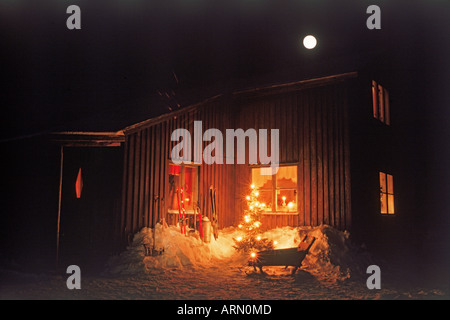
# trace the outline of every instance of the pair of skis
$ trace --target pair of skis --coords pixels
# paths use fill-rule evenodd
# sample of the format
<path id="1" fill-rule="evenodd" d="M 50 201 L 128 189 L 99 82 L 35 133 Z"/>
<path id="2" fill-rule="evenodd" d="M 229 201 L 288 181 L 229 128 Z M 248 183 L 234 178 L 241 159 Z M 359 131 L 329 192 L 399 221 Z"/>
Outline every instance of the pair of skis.
<path id="1" fill-rule="evenodd" d="M 181 232 L 182 234 L 187 235 L 186 228 L 187 221 L 186 212 L 184 204 L 183 195 L 183 188 L 177 188 L 177 195 L 179 215 L 179 221 Z"/>
<path id="2" fill-rule="evenodd" d="M 217 241 L 218 237 L 218 221 L 216 207 L 216 190 L 215 190 L 212 185 L 210 188 L 210 194 L 212 218 L 211 225 L 213 232 L 214 237 Z"/>
<path id="3" fill-rule="evenodd" d="M 186 212 L 184 204 L 183 192 L 183 188 L 177 188 L 177 194 L 179 214 L 179 218 L 180 230 L 182 234 L 187 235 L 186 227 L 188 219 L 186 216 Z M 218 237 L 218 229 L 219 229 L 217 212 L 216 209 L 216 191 L 211 185 L 210 190 L 210 198 L 212 217 L 211 221 L 211 225 L 213 232 L 214 237 L 217 241 Z M 201 215 L 200 208 L 195 208 L 195 214 L 198 210 L 199 220 L 200 237 L 203 238 L 202 221 Z M 193 220 L 196 221 L 196 213 Z"/>
<path id="4" fill-rule="evenodd" d="M 183 189 L 184 188 L 177 188 L 177 197 L 178 203 L 179 217 L 179 221 L 181 232 L 182 234 L 187 235 L 186 226 L 188 221 L 188 217 L 186 217 L 186 212 L 184 204 Z M 200 208 L 195 206 L 194 211 L 194 229 L 196 230 L 197 213 L 198 213 L 200 237 L 203 238 L 202 220 Z"/>

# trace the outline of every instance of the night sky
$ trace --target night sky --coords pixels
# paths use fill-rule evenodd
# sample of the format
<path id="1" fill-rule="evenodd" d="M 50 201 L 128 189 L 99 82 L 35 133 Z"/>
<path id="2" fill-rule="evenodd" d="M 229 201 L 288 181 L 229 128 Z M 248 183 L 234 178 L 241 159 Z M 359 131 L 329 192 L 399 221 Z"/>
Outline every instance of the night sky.
<path id="1" fill-rule="evenodd" d="M 436 81 L 436 90 L 444 90 L 445 77 L 449 75 L 446 61 L 449 51 L 448 29 L 449 6 L 446 1 L 434 1 L 433 5 L 417 4 L 424 1 L 396 1 L 395 6 L 388 1 L 278 1 L 256 0 L 222 1 L 187 0 L 155 1 L 48 1 L 7 1 L 0 3 L 1 60 L 2 64 L 1 77 L 4 139 L 49 130 L 75 129 L 92 130 L 116 130 L 137 120 L 142 120 L 165 111 L 172 104 L 184 106 L 216 94 L 243 88 L 358 70 L 370 62 L 380 63 L 403 80 Z M 367 30 L 366 25 L 366 7 L 371 4 L 378 4 L 381 9 L 381 30 Z M 81 30 L 67 30 L 66 25 L 66 7 L 76 3 L 81 9 Z M 309 51 L 302 47 L 301 40 L 306 34 L 314 34 L 320 43 L 316 49 Z M 172 92 L 177 96 L 170 101 L 161 99 L 157 92 Z"/>
<path id="2" fill-rule="evenodd" d="M 431 197 L 439 204 L 437 210 L 448 211 L 448 170 L 449 151 L 448 140 L 450 58 L 450 6 L 448 1 L 374 1 L 302 1 L 234 0 L 228 1 L 184 0 L 158 1 L 131 0 L 89 1 L 26 1 L 5 0 L 0 3 L 1 74 L 2 142 L 59 130 L 113 131 L 162 113 L 179 104 L 183 107 L 214 95 L 240 89 L 358 70 L 370 65 L 383 69 L 392 75 L 392 96 L 397 102 L 396 116 L 403 131 L 406 143 L 416 150 L 412 157 L 421 155 L 417 166 L 429 170 L 427 175 Z M 67 30 L 66 25 L 66 8 L 73 3 L 81 8 L 81 30 Z M 381 7 L 381 30 L 366 29 L 367 7 L 375 3 Z M 306 34 L 314 34 L 318 40 L 317 48 L 310 51 L 302 47 L 301 41 Z M 175 97 L 163 100 L 157 92 L 173 92 Z"/>

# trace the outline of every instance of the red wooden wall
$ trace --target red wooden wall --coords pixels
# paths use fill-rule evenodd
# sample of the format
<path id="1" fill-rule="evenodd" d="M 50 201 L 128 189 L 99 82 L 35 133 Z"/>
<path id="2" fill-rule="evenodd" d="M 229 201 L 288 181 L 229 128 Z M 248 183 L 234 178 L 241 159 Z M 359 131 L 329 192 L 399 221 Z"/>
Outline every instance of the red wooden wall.
<path id="1" fill-rule="evenodd" d="M 332 225 L 340 229 L 349 229 L 351 224 L 350 174 L 347 109 L 348 100 L 346 83 L 340 83 L 273 95 L 258 97 L 243 98 L 239 103 L 240 112 L 237 127 L 261 129 L 280 129 L 280 163 L 297 164 L 298 196 L 298 214 L 276 214 L 264 216 L 263 224 L 268 228 L 287 225 L 294 226 L 316 226 L 322 224 Z M 247 194 L 251 179 L 248 166 L 239 165 L 237 176 L 245 179 L 246 183 L 237 183 L 237 194 Z M 236 208 L 242 212 L 244 208 L 240 206 Z"/>
<path id="2" fill-rule="evenodd" d="M 146 226 L 153 226 L 158 219 L 167 218 L 167 205 L 164 200 L 168 190 L 168 167 L 171 151 L 176 142 L 170 141 L 170 134 L 177 128 L 187 128 L 193 137 L 194 120 L 202 120 L 203 132 L 210 128 L 218 128 L 224 134 L 224 157 L 225 153 L 225 129 L 280 129 L 280 163 L 298 164 L 298 213 L 265 215 L 263 225 L 267 228 L 289 225 L 296 226 L 328 224 L 341 229 L 349 229 L 351 222 L 350 193 L 350 175 L 347 107 L 349 102 L 347 83 L 343 79 L 328 81 L 305 85 L 288 86 L 280 88 L 242 92 L 226 96 L 219 96 L 193 106 L 128 127 L 124 131 L 126 137 L 124 159 L 122 211 L 120 225 L 120 235 L 124 238 Z M 216 164 L 208 165 L 203 163 L 200 167 L 199 202 L 204 215 L 211 216 L 208 192 L 212 184 L 217 190 L 217 208 L 220 228 L 237 224 L 241 218 L 245 203 L 244 199 L 250 183 L 250 165 Z M 203 142 L 203 149 L 211 142 Z"/>

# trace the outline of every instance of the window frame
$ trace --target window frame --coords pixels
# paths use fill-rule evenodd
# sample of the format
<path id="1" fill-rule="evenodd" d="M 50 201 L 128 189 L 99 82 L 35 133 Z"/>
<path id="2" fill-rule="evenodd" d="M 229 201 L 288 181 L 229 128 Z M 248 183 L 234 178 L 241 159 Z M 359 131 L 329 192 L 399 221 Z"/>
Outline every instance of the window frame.
<path id="1" fill-rule="evenodd" d="M 278 165 L 279 168 L 284 167 L 295 167 L 296 173 L 296 178 L 297 182 L 294 191 L 295 195 L 295 199 L 297 206 L 295 211 L 278 211 L 277 194 L 277 190 L 292 190 L 292 188 L 277 188 L 276 184 L 277 176 L 278 172 L 272 176 L 272 185 L 271 189 L 272 197 L 272 211 L 263 211 L 262 214 L 265 215 L 297 215 L 300 213 L 298 200 L 299 198 L 299 185 L 298 187 L 299 182 L 298 179 L 299 163 L 284 163 Z M 250 165 L 250 171 L 251 181 L 253 185 L 253 170 L 264 168 L 271 168 L 270 166 L 262 165 Z M 274 208 L 275 205 L 275 210 L 273 210 Z M 268 189 L 261 189 L 264 190 Z M 262 190 L 258 189 L 260 191 Z"/>
<path id="2" fill-rule="evenodd" d="M 389 92 L 386 88 L 376 81 L 372 79 L 372 105 L 373 117 L 383 123 L 389 126 L 391 125 L 390 112 L 390 107 Z"/>
<path id="3" fill-rule="evenodd" d="M 193 201 L 194 204 L 199 202 L 200 197 L 199 193 L 200 179 L 200 174 L 201 170 L 200 169 L 201 165 L 197 163 L 193 162 L 187 164 L 183 162 L 180 164 L 176 164 L 172 162 L 174 161 L 169 160 L 169 164 L 168 169 L 170 165 L 179 166 L 180 168 L 181 175 L 180 176 L 180 185 L 184 185 L 185 183 L 185 167 L 194 168 L 197 170 L 197 178 L 195 182 L 196 187 L 195 188 L 197 192 Z M 171 209 L 170 206 L 167 206 L 167 213 L 174 214 L 179 214 L 179 210 L 177 209 Z M 195 214 L 194 209 L 187 210 L 186 208 L 185 213 L 188 214 Z M 170 175 L 169 171 L 167 175 Z M 195 209 L 195 205 L 193 205 L 194 207 Z"/>
<path id="4" fill-rule="evenodd" d="M 378 177 L 379 181 L 380 195 L 380 208 L 379 213 L 383 216 L 395 216 L 396 214 L 395 198 L 395 194 L 393 186 L 394 185 L 393 181 L 394 179 L 392 174 L 385 172 L 379 171 Z M 382 212 L 382 208 L 381 201 L 384 194 L 386 201 L 386 212 Z M 392 212 L 390 209 L 389 199 L 390 197 L 391 195 L 393 202 Z M 382 187 L 381 180 L 383 174 L 384 184 L 386 189 L 383 193 Z M 389 176 L 391 180 L 391 182 L 389 182 L 389 181 Z"/>

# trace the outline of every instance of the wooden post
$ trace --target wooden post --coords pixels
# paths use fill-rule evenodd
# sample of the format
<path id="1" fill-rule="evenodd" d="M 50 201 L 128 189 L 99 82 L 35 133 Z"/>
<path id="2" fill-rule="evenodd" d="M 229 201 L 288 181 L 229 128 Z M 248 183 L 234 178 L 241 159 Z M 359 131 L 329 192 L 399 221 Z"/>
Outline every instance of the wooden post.
<path id="1" fill-rule="evenodd" d="M 59 252 L 60 232 L 60 219 L 61 215 L 62 195 L 62 191 L 63 171 L 63 157 L 64 155 L 63 150 L 63 146 L 61 146 L 60 149 L 60 169 L 59 190 L 58 206 L 57 225 L 56 246 L 56 268 L 58 267 L 59 259 Z"/>

